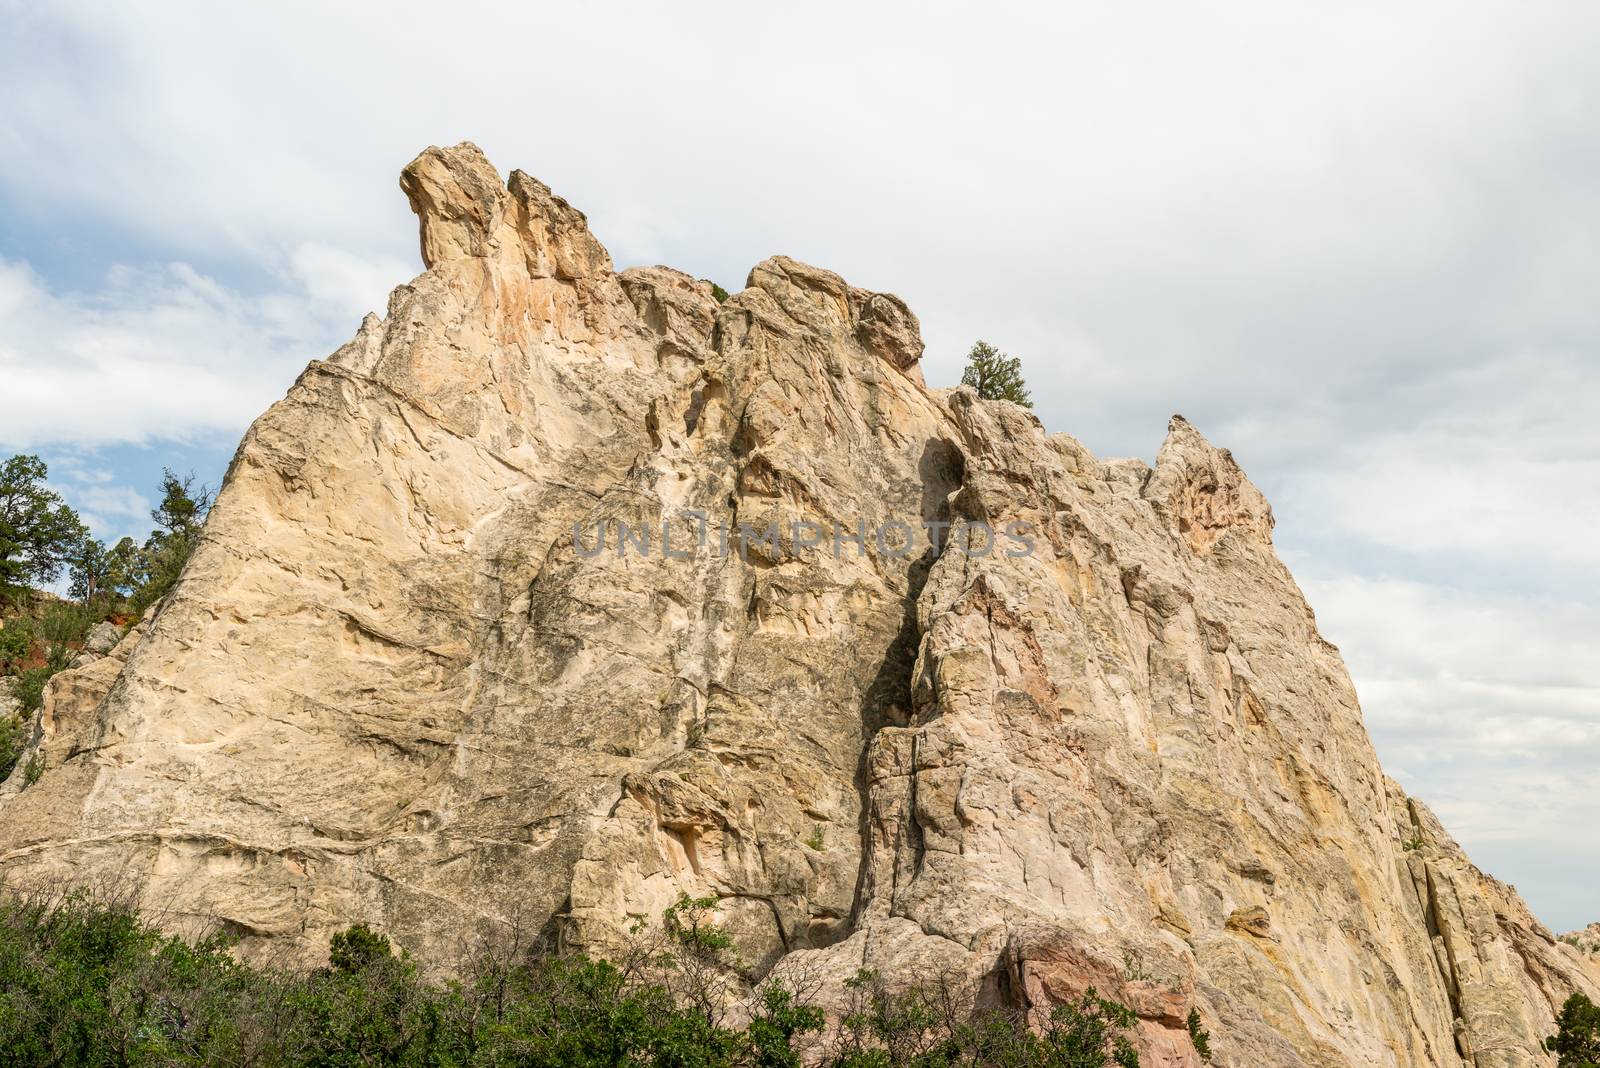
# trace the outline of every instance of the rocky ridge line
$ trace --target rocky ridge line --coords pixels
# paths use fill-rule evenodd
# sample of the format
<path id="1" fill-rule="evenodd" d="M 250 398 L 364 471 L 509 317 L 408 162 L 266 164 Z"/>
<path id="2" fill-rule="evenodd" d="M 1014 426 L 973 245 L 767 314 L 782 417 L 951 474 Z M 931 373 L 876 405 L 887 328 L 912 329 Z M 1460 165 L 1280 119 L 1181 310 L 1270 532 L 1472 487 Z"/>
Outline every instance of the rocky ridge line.
<path id="1" fill-rule="evenodd" d="M 487 925 L 541 926 L 567 943 L 605 952 L 682 893 L 715 896 L 752 981 L 773 970 L 805 975 L 832 1006 L 860 966 L 898 977 L 959 976 L 995 999 L 1040 1012 L 1091 984 L 1135 1007 L 1146 1065 L 1196 1065 L 1182 1020 L 1198 1006 L 1222 1064 L 1534 1066 L 1555 1005 L 1575 988 L 1600 997 L 1600 968 L 1538 925 L 1512 890 L 1477 872 L 1428 811 L 1381 773 L 1345 668 L 1271 546 L 1272 511 L 1230 456 L 1176 417 L 1155 462 L 1103 461 L 1014 406 L 923 385 L 919 324 L 905 303 L 780 256 L 757 265 L 743 290 L 719 304 L 707 283 L 659 266 L 616 271 L 581 213 L 522 171 L 503 181 L 473 145 L 424 151 L 400 180 L 419 221 L 425 269 L 327 361 L 316 361 L 244 437 L 190 567 L 159 611 L 105 657 L 53 679 L 36 736 L 49 769 L 35 786 L 0 790 L 0 869 L 11 882 L 117 875 L 173 917 L 220 917 L 248 952 L 289 952 L 314 963 L 338 927 L 365 920 L 420 954 L 449 960 Z M 787 536 L 682 556 L 579 552 L 572 532 L 625 522 L 694 545 L 695 512 L 760 529 L 802 518 L 829 532 L 888 521 L 1020 523 L 1037 535 L 1030 555 L 819 551 Z"/>

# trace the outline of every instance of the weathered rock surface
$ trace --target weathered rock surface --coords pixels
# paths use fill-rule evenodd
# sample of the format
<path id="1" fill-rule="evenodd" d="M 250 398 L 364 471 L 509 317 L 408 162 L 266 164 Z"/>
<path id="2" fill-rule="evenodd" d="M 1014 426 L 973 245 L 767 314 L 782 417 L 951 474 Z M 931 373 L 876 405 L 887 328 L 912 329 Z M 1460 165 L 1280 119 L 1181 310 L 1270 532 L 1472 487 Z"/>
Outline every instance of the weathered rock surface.
<path id="1" fill-rule="evenodd" d="M 93 627 L 83 642 L 83 651 L 98 656 L 104 656 L 111 652 L 120 642 L 122 635 L 118 627 L 109 621 L 104 621 Z"/>
<path id="2" fill-rule="evenodd" d="M 1600 923 L 1594 923 L 1583 929 L 1565 934 L 1560 936 L 1560 940 L 1592 955 L 1600 954 Z"/>
<path id="3" fill-rule="evenodd" d="M 1196 1065 L 1183 1020 L 1198 1007 L 1222 1065 L 1534 1065 L 1555 1007 L 1574 988 L 1600 996 L 1595 960 L 1542 929 L 1511 890 L 1475 870 L 1434 818 L 1382 775 L 1345 668 L 1271 546 L 1271 509 L 1229 456 L 1176 417 L 1155 463 L 1101 460 L 1016 407 L 922 384 L 918 322 L 903 302 L 779 256 L 755 267 L 744 290 L 719 305 L 707 283 L 661 267 L 616 272 L 579 212 L 521 171 L 504 183 L 474 146 L 427 150 L 403 172 L 428 267 L 330 359 L 314 363 L 244 438 L 187 572 L 159 611 L 106 656 L 54 680 L 37 734 L 49 771 L 0 795 L 0 867 L 13 882 L 120 873 L 172 916 L 220 917 L 244 942 L 318 960 L 333 929 L 366 920 L 415 951 L 448 959 L 485 923 L 530 923 L 601 951 L 684 892 L 716 896 L 751 976 L 802 969 L 836 1005 L 858 967 L 909 980 L 949 974 L 1037 1013 L 1091 985 L 1134 1006 L 1147 1065 Z M 936 546 L 919 530 L 909 554 L 872 534 L 887 523 L 983 523 L 1030 539 Z"/>

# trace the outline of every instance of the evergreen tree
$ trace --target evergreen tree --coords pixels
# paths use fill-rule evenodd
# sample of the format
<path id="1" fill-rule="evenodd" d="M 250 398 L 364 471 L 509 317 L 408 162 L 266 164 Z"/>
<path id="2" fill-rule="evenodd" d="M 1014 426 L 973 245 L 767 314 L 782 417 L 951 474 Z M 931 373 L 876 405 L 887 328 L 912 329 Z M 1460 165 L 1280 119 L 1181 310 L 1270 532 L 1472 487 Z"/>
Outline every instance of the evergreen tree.
<path id="1" fill-rule="evenodd" d="M 969 352 L 967 365 L 962 378 L 962 384 L 974 387 L 982 398 L 988 400 L 1006 400 L 1029 408 L 1033 407 L 1030 396 L 1020 372 L 1020 359 L 1007 355 L 986 342 L 979 339 Z"/>
<path id="2" fill-rule="evenodd" d="M 164 469 L 162 484 L 163 497 L 157 508 L 150 513 L 163 535 L 172 538 L 181 538 L 191 543 L 196 539 L 211 505 L 213 494 L 206 485 L 195 486 L 193 473 L 180 478 L 170 469 Z"/>
<path id="3" fill-rule="evenodd" d="M 168 468 L 163 474 L 161 503 L 150 513 L 157 526 L 139 551 L 135 579 L 131 584 L 137 587 L 130 598 L 129 611 L 136 616 L 161 598 L 173 585 L 197 542 L 213 498 L 212 491 L 205 485 L 196 486 L 192 474 L 181 478 Z"/>
<path id="4" fill-rule="evenodd" d="M 138 567 L 138 548 L 132 538 L 124 537 L 109 549 L 99 539 L 85 536 L 69 561 L 71 583 L 68 591 L 86 606 L 115 599 L 126 593 L 135 584 Z"/>
<path id="5" fill-rule="evenodd" d="M 1546 1049 L 1558 1055 L 1558 1068 L 1600 1068 L 1600 1009 L 1583 994 L 1574 992 L 1565 1003 L 1557 1019 L 1558 1033 L 1545 1041 Z"/>
<path id="6" fill-rule="evenodd" d="M 36 455 L 15 455 L 0 465 L 0 590 L 47 584 L 55 579 L 85 536 L 84 528 L 77 514 L 46 486 L 47 466 Z"/>

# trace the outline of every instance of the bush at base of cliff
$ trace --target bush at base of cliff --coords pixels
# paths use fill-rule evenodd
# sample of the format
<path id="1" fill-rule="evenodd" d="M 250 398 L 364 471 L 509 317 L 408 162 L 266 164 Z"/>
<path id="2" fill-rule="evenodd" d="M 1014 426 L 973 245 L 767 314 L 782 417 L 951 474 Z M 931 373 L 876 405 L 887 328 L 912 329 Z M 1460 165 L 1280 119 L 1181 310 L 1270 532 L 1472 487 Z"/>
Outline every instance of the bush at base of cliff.
<path id="1" fill-rule="evenodd" d="M 25 726 L 18 717 L 0 714 L 0 783 L 9 776 L 16 765 L 25 746 Z"/>
<path id="2" fill-rule="evenodd" d="M 1059 1007 L 1037 1034 L 1016 1014 L 971 1011 L 948 983 L 891 994 L 868 972 L 852 985 L 859 1004 L 834 1039 L 823 1041 L 824 1015 L 793 988 L 765 983 L 742 1005 L 743 1028 L 729 1025 L 726 1001 L 714 996 L 733 962 L 706 900 L 683 898 L 669 913 L 659 935 L 616 963 L 569 955 L 534 956 L 515 940 L 477 958 L 460 981 L 432 983 L 381 934 L 361 925 L 335 935 L 329 967 L 307 974 L 241 965 L 223 936 L 188 941 L 166 935 L 140 917 L 129 900 L 69 892 L 50 896 L 0 898 L 0 1064 L 83 1066 L 453 1066 L 745 1068 L 798 1068 L 803 1063 L 839 1068 L 936 1068 L 963 1065 L 1003 1065 L 1023 1068 L 1134 1068 L 1139 1063 L 1126 1037 L 1133 1013 L 1090 992 L 1078 1003 Z"/>

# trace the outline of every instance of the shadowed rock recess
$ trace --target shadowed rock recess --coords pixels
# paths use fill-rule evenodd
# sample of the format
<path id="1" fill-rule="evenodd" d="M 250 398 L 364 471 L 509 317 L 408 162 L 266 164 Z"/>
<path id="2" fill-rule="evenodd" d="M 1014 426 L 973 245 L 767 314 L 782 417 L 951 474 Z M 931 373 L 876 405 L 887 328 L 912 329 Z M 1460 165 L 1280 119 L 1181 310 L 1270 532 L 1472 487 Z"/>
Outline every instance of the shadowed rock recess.
<path id="1" fill-rule="evenodd" d="M 918 321 L 901 300 L 778 256 L 721 304 L 708 283 L 662 267 L 616 271 L 581 213 L 521 171 L 504 183 L 475 146 L 426 150 L 402 173 L 428 266 L 328 360 L 315 362 L 244 437 L 188 570 L 162 607 L 107 656 L 55 677 L 34 737 L 49 769 L 30 787 L 16 774 L 0 793 L 0 869 L 10 884 L 120 879 L 175 923 L 217 917 L 247 951 L 322 961 L 332 931 L 365 920 L 426 959 L 452 960 L 486 923 L 519 923 L 601 953 L 683 893 L 715 896 L 750 977 L 804 971 L 830 1005 L 862 965 L 900 982 L 953 973 L 979 984 L 985 997 L 1041 1012 L 1090 985 L 1133 1006 L 1146 1065 L 1197 1065 L 1183 1022 L 1198 1007 L 1222 1065 L 1537 1065 L 1555 1007 L 1574 989 L 1600 997 L 1600 968 L 1540 926 L 1512 889 L 1477 871 L 1430 813 L 1380 770 L 1346 669 L 1271 545 L 1271 508 L 1230 457 L 1176 416 L 1154 466 L 1101 459 L 1016 406 L 923 385 Z M 739 538 L 776 520 L 850 534 L 888 521 L 1022 523 L 1035 534 L 1030 555 L 858 547 Z M 651 553 L 588 552 L 598 523 L 652 531 Z M 713 535 L 697 547 L 695 510 L 708 515 Z"/>

